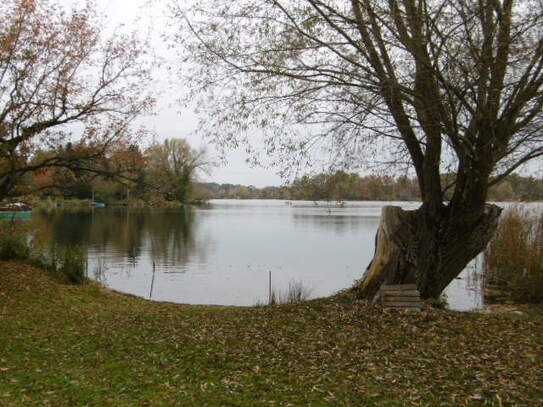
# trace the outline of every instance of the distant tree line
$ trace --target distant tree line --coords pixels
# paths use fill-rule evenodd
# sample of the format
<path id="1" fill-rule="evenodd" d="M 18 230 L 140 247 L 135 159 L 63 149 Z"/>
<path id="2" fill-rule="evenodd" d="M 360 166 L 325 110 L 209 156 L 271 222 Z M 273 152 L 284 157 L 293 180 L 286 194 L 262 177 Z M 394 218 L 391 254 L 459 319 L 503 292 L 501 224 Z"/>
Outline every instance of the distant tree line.
<path id="1" fill-rule="evenodd" d="M 62 157 L 72 163 L 72 168 L 55 167 L 38 170 L 21 180 L 21 186 L 41 197 L 72 199 L 92 199 L 105 202 L 139 200 L 152 203 L 157 201 L 178 202 L 206 201 L 212 199 L 274 199 L 324 201 L 420 201 L 420 194 L 416 179 L 404 176 L 397 177 L 381 175 L 362 175 L 340 171 L 301 176 L 286 186 L 269 186 L 261 188 L 237 184 L 208 182 L 197 182 L 199 174 L 208 172 L 214 165 L 203 149 L 193 149 L 184 139 L 173 139 L 154 144 L 142 151 L 136 144 L 122 148 L 99 160 L 88 160 L 89 155 L 87 146 L 67 144 L 54 151 L 40 151 L 37 159 L 43 160 L 48 154 Z M 490 189 L 489 196 L 490 201 L 543 201 L 543 179 L 512 174 Z M 94 171 L 87 171 L 90 166 Z"/>
<path id="2" fill-rule="evenodd" d="M 278 187 L 272 186 L 261 188 L 240 185 L 211 183 L 198 183 L 195 188 L 195 196 L 203 200 L 214 199 L 283 199 L 321 201 L 368 200 L 383 201 L 420 201 L 420 194 L 416 179 L 403 176 L 398 177 L 374 175 L 362 176 L 358 174 L 340 171 L 329 174 L 323 173 L 312 176 L 307 175 L 296 179 L 289 185 Z M 489 199 L 493 201 L 543 201 L 543 180 L 530 176 L 523 176 L 512 174 L 490 189 Z"/>
<path id="3" fill-rule="evenodd" d="M 86 199 L 105 202 L 135 200 L 140 200 L 148 202 L 163 201 L 189 202 L 193 197 L 193 186 L 199 173 L 206 172 L 213 166 L 204 149 L 194 149 L 183 139 L 167 139 L 161 143 L 154 143 L 143 151 L 138 145 L 132 144 L 120 147 L 106 155 L 102 155 L 98 158 L 90 159 L 88 150 L 94 147 L 82 143 L 74 144 L 68 143 L 53 150 L 41 150 L 34 156 L 33 160 L 42 160 L 50 156 L 61 157 L 63 161 L 71 163 L 69 167 L 64 166 L 43 168 L 28 174 L 18 180 L 19 195 L 35 195 L 43 198 Z"/>

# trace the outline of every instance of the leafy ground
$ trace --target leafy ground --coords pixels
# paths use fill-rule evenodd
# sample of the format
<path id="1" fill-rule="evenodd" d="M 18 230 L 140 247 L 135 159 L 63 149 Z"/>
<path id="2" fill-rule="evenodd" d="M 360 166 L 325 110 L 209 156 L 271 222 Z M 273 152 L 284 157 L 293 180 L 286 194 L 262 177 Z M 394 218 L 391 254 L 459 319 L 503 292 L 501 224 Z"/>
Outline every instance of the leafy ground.
<path id="1" fill-rule="evenodd" d="M 484 406 L 543 406 L 543 308 L 533 309 L 521 315 L 466 313 L 429 310 L 414 315 L 368 308 L 364 303 L 345 296 L 294 305 L 247 308 L 183 306 L 150 302 L 110 292 L 92 284 L 81 287 L 61 285 L 43 272 L 24 265 L 0 262 L 0 406 L 344 406 Z"/>

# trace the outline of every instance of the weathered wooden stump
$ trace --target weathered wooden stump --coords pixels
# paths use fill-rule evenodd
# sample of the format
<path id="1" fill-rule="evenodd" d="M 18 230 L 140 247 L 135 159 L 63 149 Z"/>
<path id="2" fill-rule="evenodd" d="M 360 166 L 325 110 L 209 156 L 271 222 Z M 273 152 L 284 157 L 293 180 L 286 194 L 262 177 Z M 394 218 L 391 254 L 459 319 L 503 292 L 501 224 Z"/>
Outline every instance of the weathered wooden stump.
<path id="1" fill-rule="evenodd" d="M 404 211 L 401 207 L 391 206 L 383 206 L 380 223 L 376 237 L 376 247 L 374 256 L 362 279 L 354 289 L 361 298 L 373 299 L 383 284 L 394 284 L 415 283 L 414 276 L 416 254 L 414 250 L 416 246 L 416 238 L 411 229 L 410 225 L 414 224 L 417 216 L 416 211 Z"/>
<path id="2" fill-rule="evenodd" d="M 415 311 L 420 311 L 422 308 L 422 304 L 419 290 L 418 292 L 416 284 L 403 284 L 399 285 L 382 285 L 375 299 L 385 308 L 410 310 Z"/>

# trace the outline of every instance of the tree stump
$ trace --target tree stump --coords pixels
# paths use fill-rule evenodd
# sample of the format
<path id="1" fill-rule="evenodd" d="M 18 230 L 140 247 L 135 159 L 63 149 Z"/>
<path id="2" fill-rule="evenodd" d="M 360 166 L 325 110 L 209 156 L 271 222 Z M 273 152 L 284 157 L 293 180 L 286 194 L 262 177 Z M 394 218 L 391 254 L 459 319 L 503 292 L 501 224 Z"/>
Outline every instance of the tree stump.
<path id="1" fill-rule="evenodd" d="M 483 210 L 474 217 L 472 213 L 454 212 L 446 205 L 440 213 L 432 217 L 425 212 L 424 207 L 414 210 L 407 210 L 394 206 L 384 206 L 376 238 L 376 249 L 373 259 L 362 278 L 353 288 L 359 298 L 373 299 L 383 284 L 415 284 L 422 299 L 437 298 L 447 286 L 466 266 L 474 258 L 486 247 L 496 228 L 501 208 L 487 204 Z"/>
<path id="2" fill-rule="evenodd" d="M 404 272 L 410 268 L 407 263 L 410 257 L 407 252 L 410 251 L 405 242 L 415 243 L 416 236 L 409 230 L 408 226 L 415 211 L 404 211 L 400 207 L 392 206 L 383 206 L 379 227 L 377 232 L 375 253 L 372 261 L 368 266 L 362 279 L 356 288 L 359 295 L 364 298 L 373 298 L 383 284 L 388 282 L 387 277 L 394 276 L 400 271 Z"/>

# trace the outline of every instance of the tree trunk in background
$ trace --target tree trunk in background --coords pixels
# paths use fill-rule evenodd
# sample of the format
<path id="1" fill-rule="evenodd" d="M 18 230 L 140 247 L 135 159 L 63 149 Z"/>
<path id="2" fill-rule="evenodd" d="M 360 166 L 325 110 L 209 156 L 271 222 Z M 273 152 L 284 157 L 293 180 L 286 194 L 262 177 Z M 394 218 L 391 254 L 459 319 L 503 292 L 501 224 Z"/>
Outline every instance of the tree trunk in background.
<path id="1" fill-rule="evenodd" d="M 422 207 L 413 211 L 405 211 L 399 207 L 387 206 L 383 208 L 376 240 L 376 249 L 374 257 L 362 279 L 353 288 L 361 298 L 372 298 L 377 292 L 382 284 L 401 284 L 416 283 L 423 299 L 437 298 L 453 279 L 457 277 L 470 261 L 483 251 L 493 235 L 502 209 L 494 205 L 485 205 L 482 215 L 470 224 L 463 223 L 461 217 L 448 217 L 448 211 L 434 221 L 429 223 Z"/>

